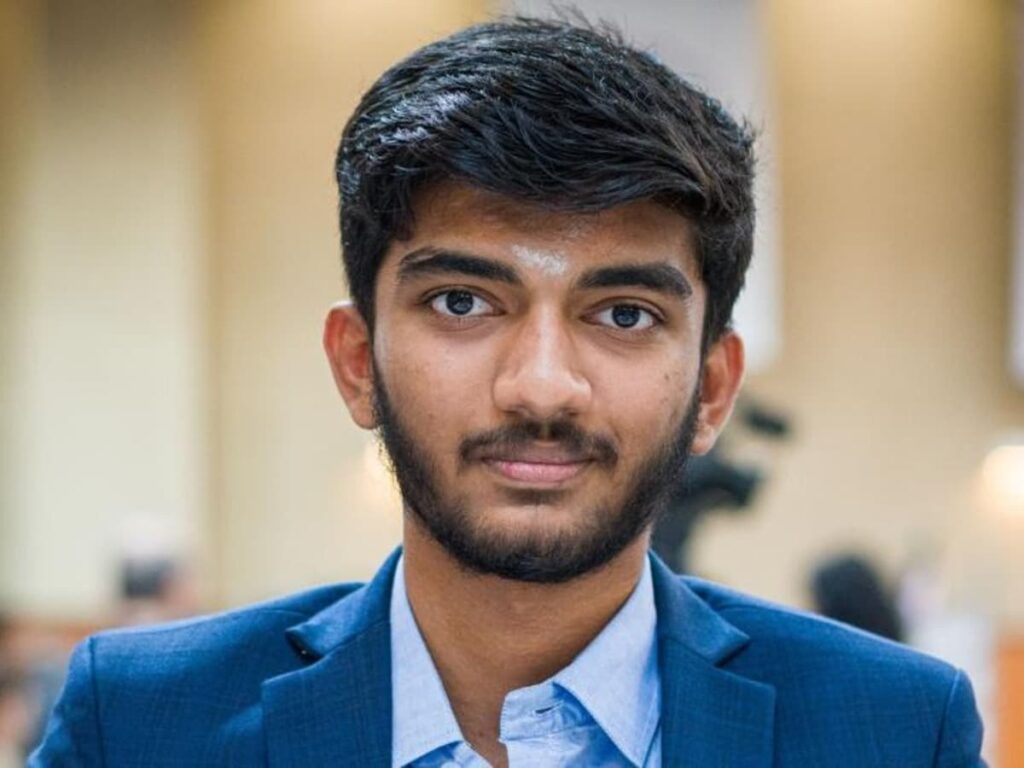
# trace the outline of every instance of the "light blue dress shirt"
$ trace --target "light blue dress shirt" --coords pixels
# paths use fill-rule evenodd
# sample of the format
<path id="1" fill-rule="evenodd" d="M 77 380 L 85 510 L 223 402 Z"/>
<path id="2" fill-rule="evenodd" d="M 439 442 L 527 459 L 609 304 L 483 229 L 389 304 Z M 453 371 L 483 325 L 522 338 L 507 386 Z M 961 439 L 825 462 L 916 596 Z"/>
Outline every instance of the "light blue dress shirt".
<path id="1" fill-rule="evenodd" d="M 510 768 L 561 768 L 565 766 L 632 766 L 636 768 L 661 768 L 660 701 L 655 605 L 649 560 L 635 589 L 618 613 L 570 665 L 545 682 L 511 691 L 505 698 L 500 720 L 500 739 L 507 749 Z M 397 768 L 481 768 L 489 764 L 464 740 L 440 678 L 414 618 L 406 595 L 402 562 L 398 562 L 390 604 L 392 688 L 392 767 Z"/>

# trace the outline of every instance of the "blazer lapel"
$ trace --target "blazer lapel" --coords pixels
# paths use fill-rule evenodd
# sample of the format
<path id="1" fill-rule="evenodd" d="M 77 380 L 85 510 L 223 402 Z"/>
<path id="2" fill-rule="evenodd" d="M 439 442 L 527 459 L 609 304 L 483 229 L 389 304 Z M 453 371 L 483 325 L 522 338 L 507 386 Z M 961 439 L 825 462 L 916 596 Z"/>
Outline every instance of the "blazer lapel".
<path id="1" fill-rule="evenodd" d="M 262 692 L 269 765 L 275 768 L 308 768 L 326 765 L 354 765 L 389 768 L 391 757 L 391 687 L 389 602 L 398 552 L 392 555 L 372 581 L 288 632 L 288 637 L 307 667 L 265 681 Z M 698 765 L 704 768 L 768 768 L 772 763 L 775 691 L 771 686 L 740 677 L 722 667 L 748 644 L 749 638 L 718 615 L 656 558 L 651 556 L 657 609 L 662 699 L 662 763 L 665 767 Z"/>
<path id="2" fill-rule="evenodd" d="M 306 621 L 288 630 L 288 638 L 308 667 L 267 680 L 261 687 L 269 765 L 275 768 L 309 768 L 328 765 L 351 765 L 391 768 L 391 676 L 389 606 L 391 586 L 399 552 L 391 556 L 372 581 Z"/>
<path id="3" fill-rule="evenodd" d="M 658 626 L 662 700 L 662 764 L 668 768 L 679 766 L 700 766 L 704 768 L 767 768 L 772 765 L 775 695 L 775 687 L 741 677 L 722 668 L 749 643 L 749 637 L 727 622 L 695 594 L 656 557 L 652 556 Z"/>

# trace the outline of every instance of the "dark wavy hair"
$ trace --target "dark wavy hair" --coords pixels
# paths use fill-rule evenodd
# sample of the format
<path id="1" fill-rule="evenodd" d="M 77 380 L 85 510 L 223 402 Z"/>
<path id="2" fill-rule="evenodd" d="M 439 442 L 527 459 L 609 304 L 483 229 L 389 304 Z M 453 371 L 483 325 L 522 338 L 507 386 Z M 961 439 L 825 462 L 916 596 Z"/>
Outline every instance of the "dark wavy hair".
<path id="1" fill-rule="evenodd" d="M 367 91 L 344 129 L 336 161 L 344 265 L 353 301 L 372 329 L 375 280 L 383 256 L 392 240 L 408 238 L 413 224 L 412 197 L 424 185 L 444 179 L 458 180 L 511 198 L 569 212 L 595 212 L 647 198 L 672 207 L 693 223 L 697 235 L 699 267 L 708 292 L 703 345 L 714 342 L 727 327 L 751 257 L 754 220 L 752 131 L 735 121 L 721 105 L 644 52 L 627 45 L 615 30 L 568 22 L 520 17 L 473 26 L 426 46 L 390 68 Z"/>

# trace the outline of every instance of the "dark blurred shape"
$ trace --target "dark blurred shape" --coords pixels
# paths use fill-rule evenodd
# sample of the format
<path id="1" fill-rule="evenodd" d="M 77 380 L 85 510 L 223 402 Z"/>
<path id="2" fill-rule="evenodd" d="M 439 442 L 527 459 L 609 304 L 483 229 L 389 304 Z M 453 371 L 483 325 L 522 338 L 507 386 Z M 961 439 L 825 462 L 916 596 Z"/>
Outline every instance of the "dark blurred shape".
<path id="1" fill-rule="evenodd" d="M 130 556 L 122 559 L 120 570 L 118 624 L 135 625 L 156 623 L 185 617 L 195 613 L 198 605 L 198 598 L 190 569 L 182 562 L 171 557 L 155 556 Z"/>
<path id="2" fill-rule="evenodd" d="M 122 561 L 120 591 L 121 597 L 128 600 L 149 599 L 159 599 L 163 597 L 172 581 L 176 576 L 176 566 L 174 562 L 168 559 L 136 560 L 129 560 Z"/>
<path id="3" fill-rule="evenodd" d="M 844 554 L 826 560 L 813 571 L 811 578 L 811 590 L 816 612 L 825 616 L 892 640 L 900 642 L 904 639 L 903 626 L 896 607 L 895 595 L 885 584 L 878 571 L 867 558 L 856 554 Z"/>
<path id="4" fill-rule="evenodd" d="M 652 539 L 652 548 L 675 572 L 687 572 L 687 547 L 694 525 L 707 512 L 723 508 L 739 509 L 749 504 L 762 478 L 757 470 L 733 465 L 721 459 L 717 451 L 705 455 L 692 457 L 687 465 L 684 480 L 673 496 L 667 511 L 658 521 Z"/>
<path id="5" fill-rule="evenodd" d="M 701 499 L 706 506 L 721 507 L 728 506 L 743 507 L 749 504 L 762 478 L 756 469 L 740 466 L 726 462 L 715 451 L 703 456 L 695 457 L 689 467 L 685 483 L 678 498 L 681 503 L 688 503 L 694 499 Z"/>
<path id="6" fill-rule="evenodd" d="M 740 511 L 749 506 L 758 488 L 767 476 L 766 472 L 756 467 L 741 466 L 724 458 L 721 448 L 716 448 L 706 455 L 691 457 L 688 461 L 682 482 L 673 495 L 667 510 L 658 521 L 653 531 L 651 547 L 677 573 L 689 572 L 688 554 L 692 530 L 703 515 L 719 510 Z M 759 436 L 774 440 L 788 438 L 791 430 L 789 419 L 785 416 L 746 396 L 737 406 L 736 418 L 727 430 L 745 429 Z"/>
<path id="7" fill-rule="evenodd" d="M 745 425 L 753 431 L 772 438 L 784 438 L 790 435 L 790 420 L 783 415 L 768 408 L 750 399 L 744 399 L 739 406 L 739 415 Z"/>

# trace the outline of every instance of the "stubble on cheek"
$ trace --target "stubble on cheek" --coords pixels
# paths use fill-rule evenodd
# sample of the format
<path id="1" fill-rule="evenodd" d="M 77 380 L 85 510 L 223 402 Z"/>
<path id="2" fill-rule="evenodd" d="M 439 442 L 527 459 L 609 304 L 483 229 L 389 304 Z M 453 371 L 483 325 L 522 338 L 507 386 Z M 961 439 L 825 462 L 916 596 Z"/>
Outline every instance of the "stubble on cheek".
<path id="1" fill-rule="evenodd" d="M 486 474 L 473 472 L 460 479 L 457 471 L 440 468 L 437 463 L 460 462 L 462 440 L 473 432 L 460 433 L 472 419 L 460 417 L 456 424 L 442 425 L 446 414 L 467 411 L 458 398 L 466 393 L 461 388 L 454 398 L 446 396 L 443 404 L 415 413 L 410 409 L 422 407 L 422 397 L 413 398 L 409 381 L 392 394 L 405 398 L 397 413 L 389 401 L 390 388 L 381 386 L 383 435 L 393 458 L 408 513 L 461 564 L 472 570 L 522 581 L 561 582 L 601 566 L 639 536 L 661 510 L 679 475 L 687 441 L 686 430 L 669 440 L 664 433 L 671 421 L 656 422 L 650 411 L 624 407 L 615 424 L 626 425 L 630 416 L 638 418 L 638 425 L 615 436 L 617 460 L 587 471 L 604 474 L 604 481 L 589 478 L 581 487 L 566 490 L 565 498 L 529 488 L 520 496 L 506 494 L 507 488 L 494 484 Z M 415 386 L 417 393 L 427 391 L 420 381 Z M 650 438 L 658 434 L 666 442 L 659 444 Z M 429 434 L 433 425 L 440 435 Z"/>

